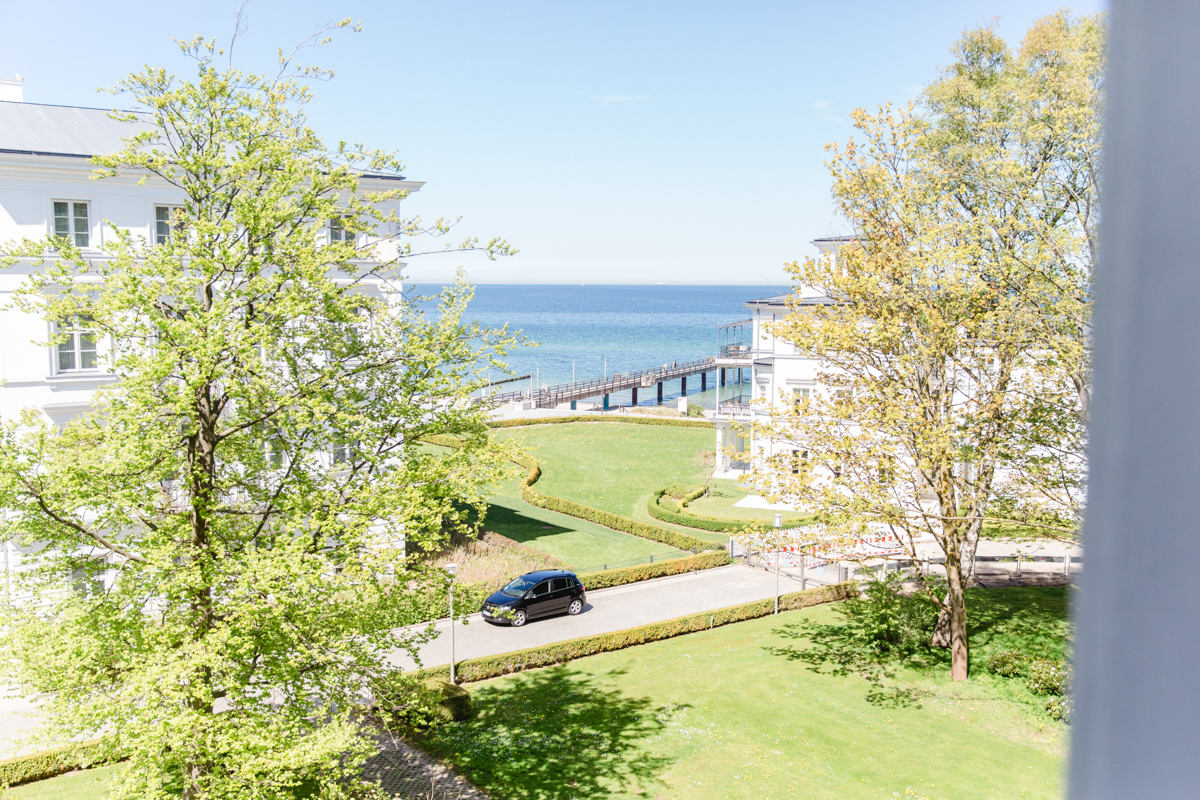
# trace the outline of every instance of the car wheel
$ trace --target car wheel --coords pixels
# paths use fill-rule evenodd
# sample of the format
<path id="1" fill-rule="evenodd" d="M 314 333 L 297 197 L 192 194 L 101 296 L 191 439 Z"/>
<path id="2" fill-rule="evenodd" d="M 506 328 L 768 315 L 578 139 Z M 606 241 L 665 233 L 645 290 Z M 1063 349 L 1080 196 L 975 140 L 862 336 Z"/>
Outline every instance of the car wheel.
<path id="1" fill-rule="evenodd" d="M 520 627 L 526 624 L 527 618 L 527 613 L 524 609 L 519 609 L 514 611 L 511 617 L 511 625 L 514 627 Z"/>
<path id="2" fill-rule="evenodd" d="M 583 609 L 583 603 L 581 599 L 575 598 L 569 603 L 568 612 L 571 615 L 577 615 L 581 613 Z"/>

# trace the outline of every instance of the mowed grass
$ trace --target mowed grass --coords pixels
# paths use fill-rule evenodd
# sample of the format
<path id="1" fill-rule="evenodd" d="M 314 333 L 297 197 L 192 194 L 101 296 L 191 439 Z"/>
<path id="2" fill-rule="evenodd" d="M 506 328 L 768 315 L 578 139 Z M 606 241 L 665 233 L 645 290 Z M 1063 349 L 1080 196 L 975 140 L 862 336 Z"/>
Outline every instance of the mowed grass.
<path id="1" fill-rule="evenodd" d="M 773 520 L 774 511 L 767 509 L 760 509 L 736 507 L 735 503 L 752 494 L 757 494 L 735 480 L 711 480 L 709 484 L 709 493 L 689 503 L 688 510 L 698 514 L 748 522 L 757 521 L 770 525 Z M 809 522 L 811 515 L 788 512 L 784 512 L 784 525 Z"/>
<path id="2" fill-rule="evenodd" d="M 1044 699 L 1032 696 L 1019 682 L 990 676 L 981 667 L 991 649 L 1016 646 L 1043 653 L 1062 652 L 1065 629 L 1065 595 L 1062 589 L 972 590 L 974 671 L 970 682 L 951 684 L 944 666 L 896 670 L 890 678 L 872 681 L 837 668 L 837 654 L 809 641 L 840 625 L 837 605 L 796 611 L 472 685 L 477 717 L 426 737 L 421 745 L 452 764 L 497 800 L 598 800 L 602 798 L 885 798 L 904 797 L 908 788 L 931 800 L 1060 798 L 1067 727 L 1050 719 L 1043 710 Z"/>
<path id="3" fill-rule="evenodd" d="M 495 532 L 553 556 L 576 570 L 646 560 L 652 555 L 657 559 L 683 556 L 682 551 L 664 544 L 614 530 L 567 515 L 531 506 L 520 499 L 516 481 L 526 473 L 520 470 L 490 498 L 484 529 Z"/>
<path id="4" fill-rule="evenodd" d="M 10 798 L 14 800 L 99 800 L 107 796 L 114 774 L 121 769 L 120 764 L 75 772 L 53 778 L 11 788 L 5 793 L 0 794 L 6 800 Z"/>

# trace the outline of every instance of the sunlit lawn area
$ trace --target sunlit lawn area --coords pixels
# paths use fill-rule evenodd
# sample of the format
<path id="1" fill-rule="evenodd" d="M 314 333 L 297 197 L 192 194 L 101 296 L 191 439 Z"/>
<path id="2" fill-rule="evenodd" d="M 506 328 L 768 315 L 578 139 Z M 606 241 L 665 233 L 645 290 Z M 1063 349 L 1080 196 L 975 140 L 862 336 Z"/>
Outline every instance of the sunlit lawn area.
<path id="1" fill-rule="evenodd" d="M 775 512 L 769 509 L 762 509 L 735 507 L 734 504 L 751 494 L 757 494 L 735 480 L 712 480 L 709 484 L 709 493 L 689 503 L 689 510 L 698 514 L 730 519 L 771 523 Z M 808 515 L 784 512 L 784 525 L 794 522 L 808 522 Z"/>
<path id="2" fill-rule="evenodd" d="M 14 800 L 99 800 L 106 796 L 110 780 L 115 772 L 122 767 L 117 765 L 72 773 L 50 779 L 10 788 L 6 794 L 0 794 L 6 800 L 10 798 Z"/>
<path id="3" fill-rule="evenodd" d="M 945 665 L 898 669 L 891 678 L 870 682 L 854 670 L 838 675 L 835 642 L 841 614 L 833 605 L 748 622 L 476 684 L 472 689 L 479 715 L 426 739 L 422 745 L 453 764 L 496 799 L 594 800 L 610 797 L 701 798 L 904 798 L 907 787 L 932 800 L 1060 798 L 1067 727 L 1048 718 L 1043 703 L 1019 682 L 990 676 L 982 667 L 989 651 L 1013 646 L 1044 655 L 1062 654 L 1065 631 L 1065 589 L 980 589 L 970 593 L 974 674 L 969 682 L 951 685 Z"/>
<path id="4" fill-rule="evenodd" d="M 573 423 L 496 430 L 495 437 L 521 440 L 540 463 L 544 474 L 538 484 L 539 491 L 626 516 L 633 516 L 655 490 L 677 483 L 696 485 L 703 483 L 707 470 L 702 454 L 715 450 L 714 429 L 611 423 Z"/>

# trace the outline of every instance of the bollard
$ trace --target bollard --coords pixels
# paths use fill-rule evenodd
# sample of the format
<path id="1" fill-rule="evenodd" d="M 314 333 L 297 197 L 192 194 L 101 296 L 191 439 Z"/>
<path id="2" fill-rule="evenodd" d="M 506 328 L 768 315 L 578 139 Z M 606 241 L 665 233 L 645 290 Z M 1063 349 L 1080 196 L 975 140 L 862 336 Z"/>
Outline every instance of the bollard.
<path id="1" fill-rule="evenodd" d="M 1016 559 L 1016 576 L 1020 577 L 1021 575 L 1022 553 L 1018 551 Z"/>
<path id="2" fill-rule="evenodd" d="M 1071 573 L 1071 554 L 1067 553 L 1064 558 L 1064 576 L 1069 577 Z"/>

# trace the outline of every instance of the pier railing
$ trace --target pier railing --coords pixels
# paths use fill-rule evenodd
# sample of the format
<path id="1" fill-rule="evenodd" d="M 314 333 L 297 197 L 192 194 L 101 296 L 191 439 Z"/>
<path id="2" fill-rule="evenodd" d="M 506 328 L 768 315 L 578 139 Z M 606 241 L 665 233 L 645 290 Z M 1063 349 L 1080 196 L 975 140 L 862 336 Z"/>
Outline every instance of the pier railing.
<path id="1" fill-rule="evenodd" d="M 648 388 L 660 383 L 683 378 L 715 369 L 715 360 L 712 356 L 683 362 L 675 362 L 659 367 L 623 373 L 614 373 L 608 376 L 530 390 L 505 392 L 477 398 L 475 402 L 485 402 L 500 405 L 511 402 L 522 402 L 533 401 L 537 407 L 553 407 L 561 403 L 639 388 Z"/>

